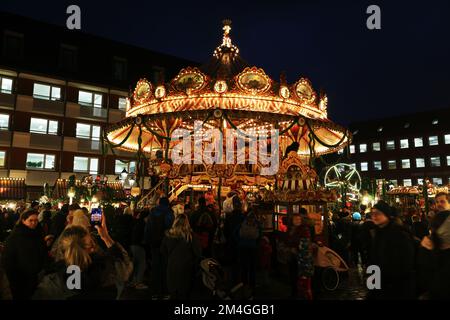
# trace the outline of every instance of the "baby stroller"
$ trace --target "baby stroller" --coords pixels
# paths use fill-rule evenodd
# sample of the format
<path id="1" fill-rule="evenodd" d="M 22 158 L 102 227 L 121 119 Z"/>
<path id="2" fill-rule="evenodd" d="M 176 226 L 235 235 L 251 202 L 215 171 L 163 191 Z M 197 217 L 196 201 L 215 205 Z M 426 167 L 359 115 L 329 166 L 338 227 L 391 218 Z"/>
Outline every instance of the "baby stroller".
<path id="1" fill-rule="evenodd" d="M 251 299 L 252 295 L 250 289 L 242 283 L 242 282 L 234 286 L 229 283 L 225 282 L 225 273 L 221 265 L 215 260 L 211 258 L 206 258 L 201 261 L 200 265 L 202 273 L 202 280 L 204 285 L 212 292 L 213 296 L 223 300 L 246 300 Z"/>
<path id="2" fill-rule="evenodd" d="M 325 289 L 329 291 L 333 291 L 337 289 L 339 285 L 341 276 L 339 275 L 345 272 L 348 272 L 349 268 L 345 262 L 336 252 L 329 248 L 320 244 L 314 244 L 313 251 L 314 249 L 314 265 L 318 270 L 320 274 L 320 280 L 322 285 Z"/>

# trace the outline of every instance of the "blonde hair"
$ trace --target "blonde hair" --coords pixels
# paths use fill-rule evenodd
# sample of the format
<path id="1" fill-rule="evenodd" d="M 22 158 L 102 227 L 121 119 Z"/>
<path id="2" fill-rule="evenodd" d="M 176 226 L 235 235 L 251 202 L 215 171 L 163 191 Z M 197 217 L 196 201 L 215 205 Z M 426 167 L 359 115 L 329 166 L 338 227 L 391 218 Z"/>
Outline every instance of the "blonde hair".
<path id="1" fill-rule="evenodd" d="M 85 214 L 83 210 L 79 209 L 77 210 L 75 210 L 73 214 L 71 226 L 81 226 L 87 228 L 88 230 L 90 226 L 90 222 L 89 219 Z"/>
<path id="2" fill-rule="evenodd" d="M 192 242 L 192 230 L 187 215 L 183 214 L 178 214 L 180 215 L 177 215 L 173 223 L 171 228 L 167 231 L 167 236 L 173 238 L 182 238 L 188 242 Z"/>
<path id="3" fill-rule="evenodd" d="M 62 257 L 67 265 L 74 265 L 79 266 L 81 270 L 85 270 L 91 264 L 92 260 L 89 253 L 85 247 L 84 239 L 88 236 L 90 237 L 90 235 L 86 228 L 79 226 L 74 225 L 67 228 L 63 231 L 59 239 L 58 244 L 59 249 Z M 91 239 L 93 247 L 96 243 Z"/>

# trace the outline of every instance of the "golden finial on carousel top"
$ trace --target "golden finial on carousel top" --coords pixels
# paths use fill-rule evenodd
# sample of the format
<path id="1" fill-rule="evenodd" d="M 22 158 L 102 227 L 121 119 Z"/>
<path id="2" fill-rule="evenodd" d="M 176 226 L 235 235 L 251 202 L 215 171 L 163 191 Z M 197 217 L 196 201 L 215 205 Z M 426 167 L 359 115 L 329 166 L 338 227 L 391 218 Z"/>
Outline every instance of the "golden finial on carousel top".
<path id="1" fill-rule="evenodd" d="M 222 21 L 223 25 L 223 40 L 221 45 L 215 49 L 214 54 L 215 57 L 219 57 L 220 54 L 224 48 L 226 48 L 237 54 L 240 50 L 234 45 L 233 45 L 230 37 L 231 25 L 232 21 L 230 19 L 226 19 Z"/>

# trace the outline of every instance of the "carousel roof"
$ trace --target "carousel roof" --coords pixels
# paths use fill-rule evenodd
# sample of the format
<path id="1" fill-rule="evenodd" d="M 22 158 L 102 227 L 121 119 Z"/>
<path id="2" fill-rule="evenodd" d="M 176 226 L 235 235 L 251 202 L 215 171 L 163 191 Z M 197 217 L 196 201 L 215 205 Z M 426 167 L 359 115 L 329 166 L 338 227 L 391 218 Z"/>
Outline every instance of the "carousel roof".
<path id="1" fill-rule="evenodd" d="M 217 118 L 226 118 L 229 127 L 241 130 L 248 134 L 260 129 L 278 129 L 288 137 L 300 144 L 299 155 L 309 155 L 312 147 L 316 155 L 333 152 L 342 148 L 349 142 L 350 134 L 346 129 L 331 122 L 327 117 L 327 97 L 316 93 L 311 83 L 307 78 L 301 77 L 294 83 L 288 84 L 282 75 L 279 81 L 272 80 L 261 68 L 251 65 L 241 58 L 239 50 L 232 42 L 230 35 L 232 21 L 224 20 L 222 44 L 215 49 L 213 56 L 206 64 L 199 68 L 189 67 L 182 69 L 176 77 L 167 83 L 152 83 L 145 79 L 139 80 L 132 96 L 127 99 L 127 118 L 106 130 L 106 138 L 111 144 L 123 149 L 149 151 L 162 144 L 161 137 L 168 138 L 175 128 L 193 129 L 194 120 L 202 120 L 207 129 L 223 125 Z M 218 110 L 221 117 L 210 117 L 213 112 Z M 140 129 L 136 130 L 136 118 L 140 118 L 138 125 Z M 140 148 L 138 141 L 140 135 L 141 139 Z M 145 125 L 142 129 L 141 122 Z"/>

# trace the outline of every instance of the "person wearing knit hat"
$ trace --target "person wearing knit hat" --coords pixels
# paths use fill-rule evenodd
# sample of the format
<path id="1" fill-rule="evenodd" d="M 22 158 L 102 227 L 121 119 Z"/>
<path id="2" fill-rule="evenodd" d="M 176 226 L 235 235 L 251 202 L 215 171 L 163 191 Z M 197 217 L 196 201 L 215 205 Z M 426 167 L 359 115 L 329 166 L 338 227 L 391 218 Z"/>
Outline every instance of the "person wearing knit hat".
<path id="1" fill-rule="evenodd" d="M 413 238 L 406 228 L 395 221 L 396 215 L 396 211 L 383 201 L 379 201 L 372 209 L 372 219 L 376 227 L 371 231 L 372 237 L 372 244 L 368 264 L 379 266 L 381 273 L 381 289 L 373 290 L 369 290 L 368 299 L 381 300 L 415 299 L 415 277 L 414 273 L 415 265 L 415 246 Z"/>

